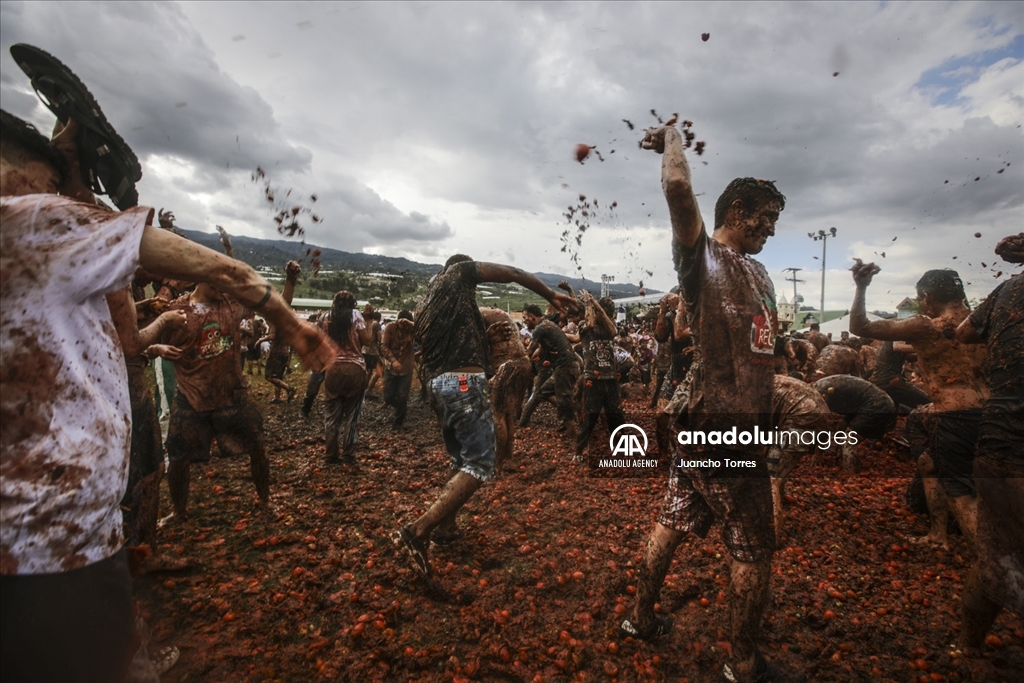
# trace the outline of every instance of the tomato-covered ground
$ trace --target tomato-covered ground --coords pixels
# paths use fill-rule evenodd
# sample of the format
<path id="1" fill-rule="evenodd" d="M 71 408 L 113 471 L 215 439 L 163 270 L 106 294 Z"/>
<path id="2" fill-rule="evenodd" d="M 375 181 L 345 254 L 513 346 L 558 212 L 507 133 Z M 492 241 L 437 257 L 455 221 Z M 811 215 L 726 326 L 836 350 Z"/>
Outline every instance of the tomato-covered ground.
<path id="1" fill-rule="evenodd" d="M 459 517 L 463 540 L 429 551 L 441 590 L 424 585 L 390 543 L 388 533 L 422 513 L 450 474 L 439 430 L 415 390 L 405 428 L 390 428 L 391 410 L 378 401 L 366 401 L 361 426 L 357 471 L 321 464 L 324 449 L 319 404 L 308 421 L 299 412 L 302 391 L 292 404 L 268 405 L 273 393 L 263 379 L 253 379 L 253 393 L 263 407 L 272 471 L 273 515 L 258 513 L 246 460 L 216 459 L 193 468 L 190 522 L 161 529 L 159 552 L 194 560 L 185 573 L 149 575 L 138 580 L 137 592 L 158 644 L 178 645 L 182 658 L 163 681 L 647 681 L 717 681 L 728 652 L 727 561 L 715 527 L 706 541 L 692 537 L 678 549 L 658 607 L 676 620 L 673 634 L 653 644 L 619 640 L 615 632 L 636 591 L 637 568 L 647 531 L 656 519 L 665 487 L 665 474 L 649 479 L 598 479 L 570 461 L 569 445 L 556 432 L 553 407 L 541 406 L 530 429 L 520 431 L 515 464 L 477 492 Z M 1004 612 L 997 621 L 983 658 L 965 659 L 955 651 L 961 587 L 971 558 L 962 538 L 953 535 L 949 552 L 910 546 L 906 538 L 926 532 L 926 519 L 905 510 L 904 491 L 913 466 L 897 457 L 888 442 L 878 451 L 873 443 L 862 448 L 863 473 L 843 477 L 832 462 L 803 463 L 788 486 L 784 542 L 773 563 L 772 600 L 765 618 L 764 645 L 769 658 L 806 672 L 810 681 L 1024 681 L 1024 624 Z M 653 436 L 653 422 L 639 394 L 627 400 L 627 415 Z M 305 379 L 297 371 L 289 380 L 299 386 Z"/>

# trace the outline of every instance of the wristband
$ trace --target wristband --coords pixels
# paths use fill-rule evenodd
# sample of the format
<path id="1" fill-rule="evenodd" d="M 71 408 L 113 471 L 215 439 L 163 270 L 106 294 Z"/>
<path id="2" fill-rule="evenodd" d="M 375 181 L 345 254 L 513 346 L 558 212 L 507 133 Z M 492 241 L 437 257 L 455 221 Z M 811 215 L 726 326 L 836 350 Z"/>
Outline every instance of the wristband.
<path id="1" fill-rule="evenodd" d="M 260 310 L 267 304 L 271 297 L 273 291 L 271 285 L 267 283 L 266 287 L 266 291 L 264 297 L 255 305 L 250 308 L 253 310 Z"/>

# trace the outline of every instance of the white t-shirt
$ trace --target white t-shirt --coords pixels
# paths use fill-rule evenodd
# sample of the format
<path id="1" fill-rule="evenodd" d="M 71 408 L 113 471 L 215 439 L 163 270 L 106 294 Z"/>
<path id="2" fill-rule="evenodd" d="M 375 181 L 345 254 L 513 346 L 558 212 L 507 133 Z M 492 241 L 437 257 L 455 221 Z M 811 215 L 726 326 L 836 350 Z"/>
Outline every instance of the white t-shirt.
<path id="1" fill-rule="evenodd" d="M 139 207 L 119 214 L 52 194 L 0 198 L 0 475 L 0 574 L 35 574 L 65 572 L 111 557 L 123 545 L 120 502 L 126 488 L 131 416 L 125 362 L 104 295 L 127 287 L 138 265 L 141 236 L 153 210 Z"/>

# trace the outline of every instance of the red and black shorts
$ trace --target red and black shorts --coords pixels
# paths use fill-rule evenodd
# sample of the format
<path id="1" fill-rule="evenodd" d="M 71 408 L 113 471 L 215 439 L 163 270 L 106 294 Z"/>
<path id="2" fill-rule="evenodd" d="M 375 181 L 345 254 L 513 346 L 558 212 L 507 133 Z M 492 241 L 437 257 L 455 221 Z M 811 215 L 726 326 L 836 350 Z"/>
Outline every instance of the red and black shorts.
<path id="1" fill-rule="evenodd" d="M 775 535 L 771 489 L 765 454 L 726 450 L 703 452 L 698 455 L 680 453 L 677 447 L 675 465 L 681 460 L 709 460 L 721 462 L 723 466 L 716 469 L 672 468 L 660 523 L 665 526 L 685 533 L 692 532 L 704 539 L 716 519 L 723 522 L 723 540 L 731 555 L 741 562 L 755 562 L 769 559 L 775 550 Z M 756 468 L 741 468 L 724 466 L 726 460 L 755 460 Z"/>
<path id="2" fill-rule="evenodd" d="M 248 391 L 243 389 L 236 392 L 235 401 L 231 406 L 209 411 L 195 411 L 181 392 L 176 394 L 172 407 L 166 447 L 170 462 L 205 462 L 209 460 L 212 441 L 215 437 L 222 453 L 229 456 L 260 454 L 265 452 L 262 416 L 257 406 L 249 399 Z"/>

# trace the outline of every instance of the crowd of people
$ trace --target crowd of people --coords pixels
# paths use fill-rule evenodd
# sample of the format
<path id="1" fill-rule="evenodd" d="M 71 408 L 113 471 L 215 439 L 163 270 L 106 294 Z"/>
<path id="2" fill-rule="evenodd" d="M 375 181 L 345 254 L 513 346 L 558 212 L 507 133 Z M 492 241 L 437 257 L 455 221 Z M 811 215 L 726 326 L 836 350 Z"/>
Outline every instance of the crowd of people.
<path id="1" fill-rule="evenodd" d="M 614 302 L 560 283 L 558 292 L 519 268 L 453 255 L 430 283 L 414 311 L 401 311 L 392 322 L 345 290 L 335 295 L 330 309 L 310 320 L 299 319 L 289 305 L 302 269 L 290 261 L 281 294 L 247 265 L 175 235 L 172 215 L 137 206 L 115 212 L 98 201 L 83 169 L 80 128 L 97 122 L 61 119 L 51 140 L 12 115 L 2 112 L 2 302 L 0 394 L 2 413 L 2 667 L 4 679 L 59 681 L 156 680 L 175 655 L 139 647 L 146 626 L 134 615 L 128 546 L 157 548 L 159 491 L 165 468 L 173 510 L 163 523 L 187 520 L 191 464 L 208 460 L 212 449 L 248 457 L 260 511 L 272 512 L 272 485 L 261 411 L 251 396 L 248 376 L 261 369 L 274 390 L 274 404 L 292 400 L 297 392 L 287 376 L 292 352 L 311 370 L 300 414 L 310 417 L 322 387 L 326 464 L 340 468 L 358 468 L 360 411 L 379 382 L 384 403 L 395 411 L 392 428 L 403 427 L 415 379 L 433 410 L 453 473 L 428 508 L 390 535 L 399 553 L 426 582 L 434 582 L 430 545 L 462 542 L 457 513 L 485 482 L 516 457 L 515 436 L 546 403 L 557 417 L 557 433 L 581 464 L 606 453 L 607 435 L 630 420 L 623 408 L 623 387 L 635 387 L 655 416 L 658 452 L 669 465 L 667 496 L 643 552 L 635 601 L 619 628 L 620 637 L 649 640 L 670 636 L 675 625 L 653 609 L 676 551 L 689 532 L 702 537 L 718 522 L 728 554 L 731 655 L 722 675 L 731 682 L 803 680 L 800 673 L 765 659 L 759 646 L 774 554 L 781 540 L 782 485 L 809 449 L 808 445 L 679 445 L 678 430 L 848 429 L 870 440 L 892 438 L 916 458 L 932 527 L 920 543 L 946 544 L 946 518 L 951 511 L 975 553 L 964 591 L 960 648 L 976 653 L 1001 608 L 1024 615 L 1024 278 L 1012 276 L 972 311 L 956 271 L 930 269 L 916 284 L 921 315 L 902 320 L 868 320 L 865 297 L 878 266 L 854 262 L 850 335 L 834 342 L 817 329 L 780 335 L 773 283 L 756 257 L 773 234 L 787 200 L 771 181 L 738 177 L 719 196 L 710 232 L 699 212 L 681 133 L 671 124 L 646 131 L 642 147 L 662 155 L 662 184 L 671 217 L 672 255 L 679 283 L 644 320 L 619 321 Z M 521 326 L 506 311 L 478 307 L 477 285 L 515 282 L 549 302 L 525 307 Z M 1009 263 L 1024 263 L 1024 233 L 1002 240 L 996 252 Z M 858 469 L 856 447 L 838 446 L 840 467 Z M 750 460 L 749 468 L 674 465 Z M 144 377 L 150 361 L 159 380 L 156 401 Z"/>

